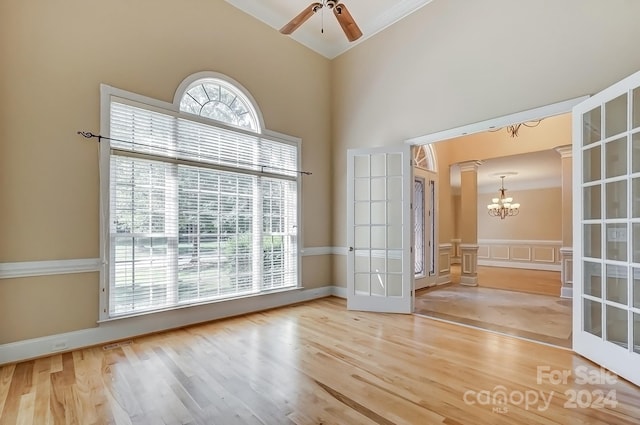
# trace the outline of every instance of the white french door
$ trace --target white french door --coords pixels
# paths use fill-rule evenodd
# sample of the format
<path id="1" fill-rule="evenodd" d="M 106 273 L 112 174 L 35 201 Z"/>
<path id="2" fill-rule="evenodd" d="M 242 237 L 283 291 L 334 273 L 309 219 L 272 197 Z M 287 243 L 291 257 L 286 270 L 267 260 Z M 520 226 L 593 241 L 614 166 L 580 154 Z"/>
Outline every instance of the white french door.
<path id="1" fill-rule="evenodd" d="M 413 274 L 411 201 L 413 185 L 411 177 L 411 157 L 409 144 L 395 147 L 353 149 L 348 151 L 347 181 L 348 215 L 348 266 L 347 309 L 382 312 L 413 313 Z"/>
<path id="2" fill-rule="evenodd" d="M 573 347 L 575 351 L 640 386 L 640 71 L 578 105 L 573 108 L 574 228 L 574 260 Z"/>

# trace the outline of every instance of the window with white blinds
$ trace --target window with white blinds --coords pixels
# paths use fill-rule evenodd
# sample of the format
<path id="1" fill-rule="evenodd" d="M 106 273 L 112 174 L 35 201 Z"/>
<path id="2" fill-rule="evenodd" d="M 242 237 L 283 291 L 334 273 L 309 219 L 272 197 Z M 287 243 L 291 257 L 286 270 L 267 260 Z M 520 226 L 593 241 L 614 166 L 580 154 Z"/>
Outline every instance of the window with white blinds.
<path id="1" fill-rule="evenodd" d="M 192 119 L 186 114 L 152 108 L 132 101 L 111 97 L 109 119 L 110 139 L 109 172 L 109 220 L 108 317 L 114 317 L 260 293 L 271 290 L 298 286 L 298 144 L 199 118 Z"/>

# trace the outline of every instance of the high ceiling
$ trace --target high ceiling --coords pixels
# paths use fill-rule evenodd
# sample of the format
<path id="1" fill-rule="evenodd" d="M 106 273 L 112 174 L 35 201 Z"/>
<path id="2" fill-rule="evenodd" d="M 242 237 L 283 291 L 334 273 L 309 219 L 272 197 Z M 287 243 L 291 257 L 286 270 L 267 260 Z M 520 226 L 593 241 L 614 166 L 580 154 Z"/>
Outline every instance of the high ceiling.
<path id="1" fill-rule="evenodd" d="M 326 57 L 332 59 L 427 4 L 433 0 L 343 0 L 342 2 L 346 6 L 363 33 L 362 37 L 353 43 L 349 43 L 330 9 L 323 8 L 293 33 L 290 37 Z M 312 3 L 326 0 L 225 0 L 229 3 L 278 30 Z M 321 31 L 324 26 L 324 32 Z"/>

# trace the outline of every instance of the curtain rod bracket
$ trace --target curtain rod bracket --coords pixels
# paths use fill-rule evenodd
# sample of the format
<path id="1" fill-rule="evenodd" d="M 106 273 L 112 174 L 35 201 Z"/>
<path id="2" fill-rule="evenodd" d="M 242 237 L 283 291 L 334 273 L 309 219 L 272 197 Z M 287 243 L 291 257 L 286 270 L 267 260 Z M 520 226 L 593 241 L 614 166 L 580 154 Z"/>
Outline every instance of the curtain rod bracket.
<path id="1" fill-rule="evenodd" d="M 88 139 L 93 138 L 97 138 L 99 143 L 100 143 L 103 137 L 100 135 L 93 134 L 92 132 L 78 131 L 77 130 L 77 134 L 83 136 L 83 137 Z"/>

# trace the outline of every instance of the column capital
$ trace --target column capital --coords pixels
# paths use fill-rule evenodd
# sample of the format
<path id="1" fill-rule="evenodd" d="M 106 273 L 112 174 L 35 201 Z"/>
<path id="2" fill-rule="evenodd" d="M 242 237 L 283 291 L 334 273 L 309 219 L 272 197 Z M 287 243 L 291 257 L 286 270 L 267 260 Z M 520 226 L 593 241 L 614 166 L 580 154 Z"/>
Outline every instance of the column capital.
<path id="1" fill-rule="evenodd" d="M 469 161 L 458 163 L 461 172 L 470 171 L 477 171 L 478 167 L 483 163 L 481 160 L 472 160 L 470 161 Z"/>
<path id="2" fill-rule="evenodd" d="M 559 153 L 562 158 L 571 158 L 572 156 L 572 145 L 562 145 L 564 146 L 559 146 L 554 148 L 555 151 Z"/>

